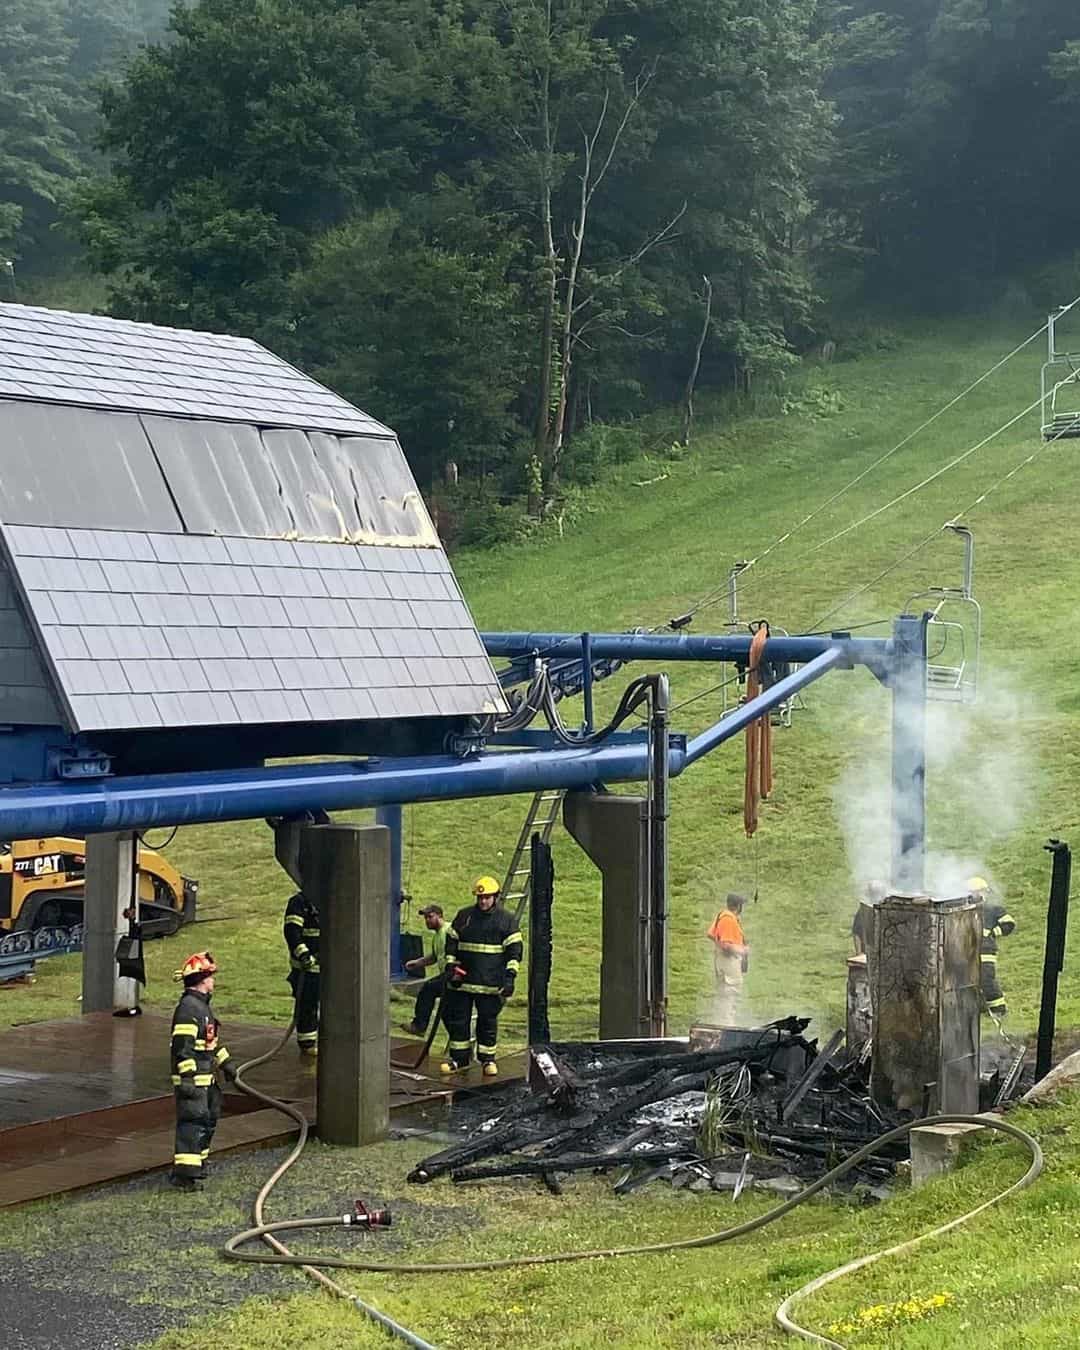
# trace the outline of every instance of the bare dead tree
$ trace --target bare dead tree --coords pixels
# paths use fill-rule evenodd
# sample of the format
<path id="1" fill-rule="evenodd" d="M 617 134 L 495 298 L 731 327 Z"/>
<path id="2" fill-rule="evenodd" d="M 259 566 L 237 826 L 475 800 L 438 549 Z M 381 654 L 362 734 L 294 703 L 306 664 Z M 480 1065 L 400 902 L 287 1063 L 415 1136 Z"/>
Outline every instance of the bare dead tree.
<path id="1" fill-rule="evenodd" d="M 605 150 L 600 150 L 610 108 L 610 89 L 605 89 L 595 123 L 591 130 L 582 129 L 583 157 L 576 214 L 570 225 L 570 250 L 564 290 L 561 320 L 559 385 L 552 436 L 549 476 L 549 488 L 557 484 L 559 466 L 565 438 L 568 393 L 573 371 L 575 318 L 579 311 L 578 290 L 590 208 L 596 193 L 605 179 L 618 152 L 630 123 L 656 73 L 654 64 L 639 73 L 618 123 L 608 138 Z"/>
<path id="2" fill-rule="evenodd" d="M 684 413 L 682 439 L 682 445 L 687 448 L 690 444 L 694 415 L 694 395 L 704 349 L 710 329 L 713 292 L 712 282 L 708 276 L 704 276 L 702 297 L 704 309 L 702 325 L 684 395 Z"/>

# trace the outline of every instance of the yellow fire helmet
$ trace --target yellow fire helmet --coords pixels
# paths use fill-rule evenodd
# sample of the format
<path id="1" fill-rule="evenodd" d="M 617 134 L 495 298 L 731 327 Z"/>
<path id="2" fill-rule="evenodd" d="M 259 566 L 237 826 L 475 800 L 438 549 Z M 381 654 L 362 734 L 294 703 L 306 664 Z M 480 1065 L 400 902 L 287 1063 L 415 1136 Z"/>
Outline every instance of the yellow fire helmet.
<path id="1" fill-rule="evenodd" d="M 474 896 L 481 897 L 497 896 L 501 888 L 500 883 L 493 877 L 488 874 L 477 879 L 472 888 Z"/>
<path id="2" fill-rule="evenodd" d="M 967 890 L 970 894 L 975 894 L 987 892 L 990 888 L 989 883 L 983 876 L 974 876 L 969 878 L 966 884 Z"/>

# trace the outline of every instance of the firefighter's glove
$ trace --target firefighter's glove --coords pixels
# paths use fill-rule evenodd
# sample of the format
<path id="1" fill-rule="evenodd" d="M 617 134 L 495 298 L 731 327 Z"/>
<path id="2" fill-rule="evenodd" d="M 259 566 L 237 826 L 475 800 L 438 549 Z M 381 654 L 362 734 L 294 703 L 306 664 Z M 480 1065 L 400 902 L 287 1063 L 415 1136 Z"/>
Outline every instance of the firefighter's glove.
<path id="1" fill-rule="evenodd" d="M 199 1089 L 192 1078 L 182 1078 L 177 1089 L 180 1099 L 187 1101 L 191 1101 L 196 1099 L 199 1093 Z"/>
<path id="2" fill-rule="evenodd" d="M 318 968 L 318 964 L 314 955 L 308 950 L 300 959 L 301 970 L 306 974 L 312 974 L 317 972 Z"/>
<path id="3" fill-rule="evenodd" d="M 231 1059 L 227 1059 L 221 1066 L 221 1071 L 227 1083 L 232 1084 L 236 1082 L 238 1075 L 237 1067 Z"/>
<path id="4" fill-rule="evenodd" d="M 447 983 L 450 988 L 455 989 L 459 988 L 466 978 L 467 972 L 463 967 L 456 965 L 448 967 L 447 976 Z"/>
<path id="5" fill-rule="evenodd" d="M 513 997 L 515 990 L 515 976 L 511 973 L 507 973 L 504 977 L 502 987 L 500 991 L 501 995 L 504 1000 L 508 1000 Z"/>

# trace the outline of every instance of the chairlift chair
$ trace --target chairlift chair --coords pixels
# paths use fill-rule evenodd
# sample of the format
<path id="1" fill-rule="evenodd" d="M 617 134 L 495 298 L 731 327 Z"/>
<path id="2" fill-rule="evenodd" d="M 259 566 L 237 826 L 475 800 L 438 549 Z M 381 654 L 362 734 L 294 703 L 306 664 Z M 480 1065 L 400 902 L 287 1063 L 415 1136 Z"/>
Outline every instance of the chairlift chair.
<path id="1" fill-rule="evenodd" d="M 1067 312 L 1069 307 L 1063 307 L 1048 317 L 1048 358 L 1041 371 L 1041 433 L 1044 441 L 1075 438 L 1080 438 L 1080 355 L 1058 347 L 1057 322 Z"/>
<path id="2" fill-rule="evenodd" d="M 960 587 L 932 587 L 909 598 L 908 607 L 909 612 L 928 611 L 927 697 L 933 700 L 970 704 L 976 702 L 981 641 L 981 607 L 973 595 L 974 539 L 971 529 L 957 522 L 948 522 L 944 528 L 964 540 L 963 578 Z"/>

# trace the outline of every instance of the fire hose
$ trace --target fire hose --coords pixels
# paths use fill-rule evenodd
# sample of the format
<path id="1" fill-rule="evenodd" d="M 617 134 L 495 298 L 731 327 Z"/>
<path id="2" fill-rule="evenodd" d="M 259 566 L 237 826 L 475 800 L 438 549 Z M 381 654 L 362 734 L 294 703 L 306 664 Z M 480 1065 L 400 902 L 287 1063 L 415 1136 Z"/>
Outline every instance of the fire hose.
<path id="1" fill-rule="evenodd" d="M 1025 1173 L 1014 1183 L 970 1211 L 901 1244 L 860 1257 L 813 1280 L 786 1298 L 775 1314 L 781 1328 L 805 1340 L 837 1350 L 843 1350 L 839 1343 L 802 1328 L 789 1315 L 795 1305 L 829 1283 L 882 1259 L 908 1252 L 918 1245 L 961 1226 L 1003 1200 L 1033 1184 L 1043 1169 L 1043 1153 L 1036 1138 L 1006 1120 L 985 1116 L 941 1114 L 902 1124 L 871 1141 L 796 1195 L 751 1220 L 699 1237 L 623 1247 L 590 1249 L 484 1260 L 440 1262 L 390 1262 L 325 1255 L 302 1256 L 291 1252 L 275 1235 L 306 1230 L 356 1226 L 356 1215 L 303 1218 L 264 1222 L 264 1206 L 274 1187 L 300 1157 L 308 1140 L 309 1124 L 300 1110 L 244 1083 L 243 1074 L 274 1057 L 285 1046 L 293 1030 L 292 1023 L 277 1046 L 238 1069 L 237 1083 L 246 1094 L 284 1113 L 300 1127 L 295 1147 L 258 1192 L 253 1209 L 254 1226 L 230 1237 L 223 1246 L 224 1258 L 238 1262 L 296 1267 L 338 1296 L 350 1299 L 362 1312 L 392 1335 L 421 1350 L 436 1350 L 428 1343 L 343 1288 L 322 1272 L 328 1269 L 399 1275 L 430 1275 L 486 1272 L 591 1260 L 641 1256 L 707 1248 L 740 1238 L 774 1223 L 848 1173 L 881 1148 L 924 1126 L 967 1124 L 992 1129 L 1016 1139 L 1028 1149 L 1031 1161 Z M 240 1250 L 259 1240 L 272 1251 Z"/>
<path id="2" fill-rule="evenodd" d="M 368 1318 L 383 1328 L 386 1332 L 418 1350 L 437 1349 L 368 1303 L 351 1293 L 316 1267 L 311 1261 L 294 1256 L 285 1245 L 272 1236 L 264 1220 L 264 1207 L 272 1190 L 301 1156 L 308 1142 L 309 1126 L 303 1111 L 256 1088 L 244 1081 L 244 1075 L 275 1057 L 290 1041 L 295 1025 L 295 1015 L 278 1043 L 267 1052 L 239 1066 L 236 1075 L 236 1086 L 250 1097 L 284 1114 L 298 1125 L 298 1135 L 291 1151 L 260 1189 L 253 1204 L 253 1218 L 263 1240 L 274 1252 L 267 1259 L 282 1264 L 299 1265 L 305 1274 L 337 1297 L 350 1301 Z M 357 1223 L 358 1215 L 339 1216 L 334 1223 Z M 234 1259 L 248 1260 L 249 1254 Z"/>

